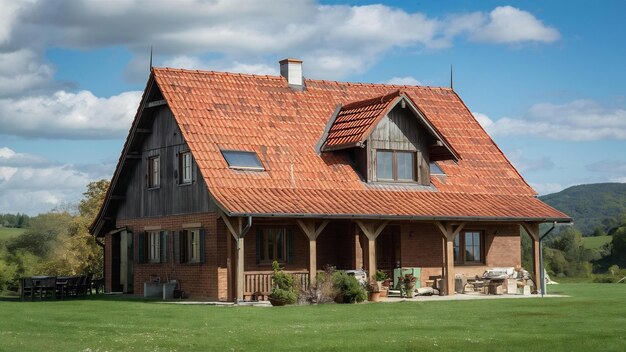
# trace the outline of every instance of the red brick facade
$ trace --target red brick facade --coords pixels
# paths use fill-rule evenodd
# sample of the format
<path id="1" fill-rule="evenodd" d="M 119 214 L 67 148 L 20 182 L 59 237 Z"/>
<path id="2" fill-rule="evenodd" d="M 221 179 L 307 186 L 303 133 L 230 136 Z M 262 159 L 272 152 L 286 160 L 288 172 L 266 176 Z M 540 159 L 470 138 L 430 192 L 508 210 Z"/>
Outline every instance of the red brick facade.
<path id="1" fill-rule="evenodd" d="M 143 295 L 143 283 L 156 276 L 162 279 L 179 279 L 182 289 L 192 297 L 201 297 L 216 300 L 231 300 L 234 293 L 229 294 L 228 269 L 229 258 L 227 241 L 231 241 L 231 250 L 230 261 L 233 274 L 236 263 L 235 241 L 220 218 L 214 213 L 125 220 L 118 220 L 117 226 L 126 228 L 133 233 L 134 243 L 146 227 L 156 226 L 165 231 L 181 231 L 184 224 L 199 223 L 206 232 L 205 245 L 206 260 L 204 264 L 178 264 L 173 261 L 173 237 L 168 234 L 168 263 L 150 264 L 142 264 L 134 263 L 134 294 Z M 422 285 L 432 276 L 442 275 L 443 255 L 443 237 L 432 223 L 394 223 L 389 225 L 397 227 L 399 241 L 395 259 L 403 267 L 422 267 Z M 364 255 L 367 259 L 367 242 L 362 240 L 364 236 L 358 236 L 358 227 L 350 221 L 332 221 L 319 237 L 317 243 L 317 269 L 322 270 L 327 263 L 341 269 L 352 269 L 364 267 Z M 480 231 L 484 237 L 484 265 L 455 265 L 455 273 L 469 276 L 480 275 L 489 267 L 513 267 L 521 264 L 519 225 L 474 223 L 466 225 L 466 229 Z M 308 271 L 309 255 L 309 241 L 305 234 L 292 222 L 285 220 L 256 220 L 244 240 L 245 260 L 245 271 L 271 271 L 271 265 L 263 263 L 257 264 L 256 243 L 255 235 L 258 228 L 265 226 L 289 226 L 293 232 L 293 254 L 291 262 L 284 264 L 287 271 Z M 105 259 L 107 264 L 106 277 L 107 288 L 111 288 L 110 264 L 112 259 L 111 252 L 111 235 L 106 235 Z"/>

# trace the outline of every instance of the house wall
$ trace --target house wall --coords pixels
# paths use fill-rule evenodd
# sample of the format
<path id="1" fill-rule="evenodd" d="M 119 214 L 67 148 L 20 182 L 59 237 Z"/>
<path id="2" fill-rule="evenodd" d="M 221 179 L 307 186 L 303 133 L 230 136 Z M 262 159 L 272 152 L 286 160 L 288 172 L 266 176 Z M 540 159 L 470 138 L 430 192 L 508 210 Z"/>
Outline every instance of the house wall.
<path id="1" fill-rule="evenodd" d="M 166 105 L 153 110 L 143 123 L 142 128 L 149 129 L 151 133 L 138 133 L 134 138 L 144 138 L 139 151 L 141 155 L 141 160 L 128 160 L 124 166 L 124 171 L 116 189 L 117 195 L 123 195 L 124 199 L 117 203 L 116 219 L 130 219 L 216 211 L 215 205 L 210 201 L 206 184 L 198 169 L 194 158 L 192 170 L 192 184 L 179 185 L 179 169 L 178 154 L 189 150 L 183 138 L 180 130 L 170 110 Z M 160 156 L 160 187 L 148 190 L 148 157 Z"/>
<path id="2" fill-rule="evenodd" d="M 424 128 L 420 125 L 416 117 L 409 108 L 403 109 L 398 105 L 389 112 L 386 116 L 382 118 L 369 137 L 367 143 L 367 148 L 369 152 L 369 180 L 376 180 L 376 149 L 396 150 L 417 151 L 416 169 L 418 177 L 418 182 L 424 185 L 430 184 L 428 148 L 430 139 L 428 134 Z"/>
<path id="3" fill-rule="evenodd" d="M 218 230 L 216 213 L 204 213 L 200 214 L 179 215 L 154 218 L 118 219 L 116 226 L 120 227 L 124 226 L 133 233 L 134 243 L 138 243 L 138 235 L 143 233 L 146 226 L 160 226 L 162 231 L 167 231 L 167 263 L 134 263 L 134 294 L 143 296 L 143 283 L 149 281 L 155 277 L 159 277 L 162 282 L 168 279 L 176 279 L 180 281 L 181 288 L 191 297 L 204 297 L 216 300 L 226 300 L 226 271 L 224 230 Z M 193 263 L 175 263 L 173 252 L 174 246 L 172 232 L 183 230 L 183 224 L 190 224 L 199 222 L 205 231 L 205 263 L 201 264 Z M 110 268 L 111 258 L 110 245 L 105 247 L 105 256 L 107 256 L 107 267 Z M 106 270 L 106 285 L 110 289 L 111 281 L 110 270 Z M 110 235 L 107 235 L 105 241 L 110 244 Z M 138 249 L 135 245 L 134 252 L 136 258 Z"/>
<path id="4" fill-rule="evenodd" d="M 478 265 L 455 265 L 455 274 L 471 277 L 477 275 L 481 276 L 487 269 L 494 267 L 514 267 L 521 264 L 521 245 L 519 225 L 473 223 L 466 225 L 465 230 L 478 230 L 484 233 L 485 241 L 484 250 L 486 254 L 484 264 Z M 430 276 L 438 276 L 442 274 L 443 252 L 443 243 L 442 236 L 432 223 L 417 223 L 402 225 L 401 246 L 401 267 L 418 267 L 422 268 L 421 282 L 423 286 Z"/>

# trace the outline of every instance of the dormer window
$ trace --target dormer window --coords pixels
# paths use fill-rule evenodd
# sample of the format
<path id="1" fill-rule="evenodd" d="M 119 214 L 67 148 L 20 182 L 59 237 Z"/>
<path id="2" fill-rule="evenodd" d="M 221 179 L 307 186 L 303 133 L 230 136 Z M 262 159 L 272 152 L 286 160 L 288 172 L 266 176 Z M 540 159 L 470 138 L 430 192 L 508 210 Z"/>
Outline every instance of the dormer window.
<path id="1" fill-rule="evenodd" d="M 228 164 L 229 168 L 235 169 L 250 170 L 256 170 L 261 171 L 265 170 L 256 153 L 247 151 L 221 150 L 222 155 Z"/>
<path id="2" fill-rule="evenodd" d="M 416 179 L 415 174 L 415 152 L 410 151 L 388 150 L 376 150 L 376 175 L 378 181 L 414 182 Z"/>

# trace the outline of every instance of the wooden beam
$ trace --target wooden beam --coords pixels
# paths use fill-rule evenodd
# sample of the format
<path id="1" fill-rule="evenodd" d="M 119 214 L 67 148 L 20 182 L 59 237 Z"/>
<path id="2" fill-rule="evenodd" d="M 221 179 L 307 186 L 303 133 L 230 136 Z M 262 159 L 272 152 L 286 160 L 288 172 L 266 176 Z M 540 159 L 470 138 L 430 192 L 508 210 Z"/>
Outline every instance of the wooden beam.
<path id="1" fill-rule="evenodd" d="M 140 128 L 138 128 L 134 131 L 137 133 L 148 133 L 146 134 L 152 133 L 152 130 L 150 129 Z"/>
<path id="2" fill-rule="evenodd" d="M 370 222 L 366 222 L 362 220 L 357 220 L 355 221 L 368 240 L 368 270 L 369 280 L 373 282 L 377 268 L 376 263 L 376 248 L 375 244 L 376 239 L 385 228 L 389 222 L 387 220 L 379 222 L 375 221 Z"/>
<path id="3" fill-rule="evenodd" d="M 245 248 L 244 237 L 243 218 L 239 217 L 237 219 L 237 223 L 233 225 L 231 218 L 221 211 L 219 211 L 219 215 L 224 222 L 228 230 L 236 241 L 236 254 L 237 258 L 236 273 L 236 296 L 235 298 L 236 302 L 243 302 L 244 298 L 243 296 L 244 288 L 244 270 Z"/>
<path id="4" fill-rule="evenodd" d="M 530 236 L 533 240 L 539 240 L 539 223 L 532 223 L 524 222 L 520 224 L 524 229 Z"/>
<path id="5" fill-rule="evenodd" d="M 113 195 L 109 198 L 111 198 L 111 200 L 124 200 L 126 197 L 123 195 Z"/>
<path id="6" fill-rule="evenodd" d="M 467 223 L 463 222 L 456 224 L 449 222 L 440 222 L 435 222 L 435 227 L 441 232 L 443 239 L 442 243 L 443 245 L 443 263 L 442 274 L 445 281 L 445 295 L 453 295 L 455 292 L 454 288 L 455 284 L 454 252 L 454 240 L 460 233 Z"/>
<path id="7" fill-rule="evenodd" d="M 153 101 L 149 102 L 146 104 L 146 108 L 158 107 L 159 106 L 165 105 L 167 104 L 166 100 L 156 100 L 158 101 Z"/>
<path id="8" fill-rule="evenodd" d="M 143 157 L 139 154 L 127 154 L 125 158 L 127 160 L 139 160 Z"/>
<path id="9" fill-rule="evenodd" d="M 310 286 L 315 285 L 316 281 L 317 267 L 316 258 L 317 260 L 316 247 L 317 247 L 316 242 L 317 239 L 326 226 L 328 225 L 329 221 L 323 221 L 320 225 L 316 227 L 314 220 L 305 220 L 297 219 L 296 222 L 305 234 L 309 239 L 309 274 Z"/>

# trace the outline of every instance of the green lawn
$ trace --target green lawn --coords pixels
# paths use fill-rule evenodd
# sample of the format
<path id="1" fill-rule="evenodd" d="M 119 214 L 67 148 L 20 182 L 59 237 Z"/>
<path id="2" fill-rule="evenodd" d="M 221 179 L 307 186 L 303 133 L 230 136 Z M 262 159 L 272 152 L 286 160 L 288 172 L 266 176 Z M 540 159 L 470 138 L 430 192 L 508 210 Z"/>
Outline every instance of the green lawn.
<path id="1" fill-rule="evenodd" d="M 0 240 L 3 239 L 11 238 L 12 237 L 16 237 L 20 235 L 26 231 L 26 229 L 20 228 L 16 228 L 0 227 Z"/>
<path id="2" fill-rule="evenodd" d="M 612 241 L 612 236 L 608 236 L 587 237 L 583 237 L 583 244 L 585 248 L 590 249 L 600 249 L 603 245 Z"/>
<path id="3" fill-rule="evenodd" d="M 299 306 L 272 308 L 242 307 L 185 306 L 109 298 L 45 302 L 17 302 L 6 299 L 0 302 L 0 351 L 207 351 L 277 351 L 570 351 L 624 351 L 626 347 L 626 303 L 626 285 L 612 284 L 565 284 L 548 287 L 551 292 L 569 294 L 570 298 L 547 298 L 469 301 L 381 303 L 376 304 Z"/>

